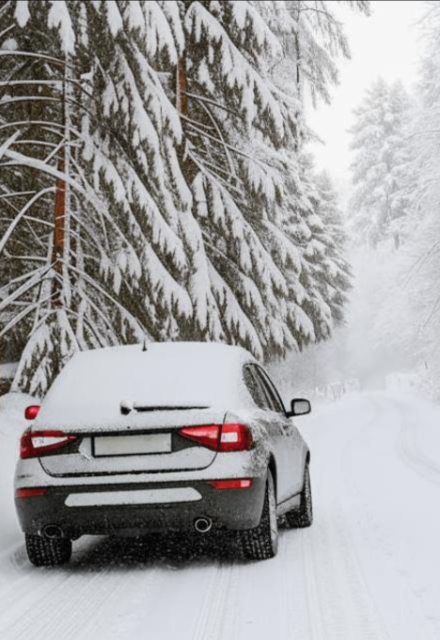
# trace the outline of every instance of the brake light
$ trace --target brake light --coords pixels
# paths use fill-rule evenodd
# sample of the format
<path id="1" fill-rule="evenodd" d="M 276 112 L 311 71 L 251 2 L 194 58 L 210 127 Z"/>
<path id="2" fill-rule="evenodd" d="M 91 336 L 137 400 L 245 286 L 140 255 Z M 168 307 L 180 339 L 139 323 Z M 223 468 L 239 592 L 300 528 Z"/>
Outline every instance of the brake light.
<path id="1" fill-rule="evenodd" d="M 220 425 L 203 425 L 205 426 L 187 427 L 179 429 L 178 433 L 182 436 L 196 442 L 201 445 L 213 450 L 217 450 L 218 446 L 220 431 Z"/>
<path id="2" fill-rule="evenodd" d="M 177 431 L 180 435 L 198 443 L 200 445 L 216 451 L 225 452 L 249 450 L 252 445 L 252 436 L 249 427 L 243 424 L 228 423 L 221 425 L 207 425 L 191 427 L 185 427 Z"/>
<path id="3" fill-rule="evenodd" d="M 248 426 L 243 424 L 227 423 L 228 424 L 223 424 L 221 434 L 219 451 L 225 452 L 249 450 L 252 445 L 252 437 L 251 432 Z"/>
<path id="4" fill-rule="evenodd" d="M 59 449 L 76 440 L 76 436 L 69 435 L 65 434 L 61 431 L 55 430 L 48 430 L 32 431 L 29 429 L 22 434 L 20 442 L 20 458 L 23 459 L 38 457 Z"/>
<path id="5" fill-rule="evenodd" d="M 252 487 L 252 479 L 233 479 L 231 480 L 220 480 L 208 481 L 208 484 L 217 489 L 223 490 L 236 489 L 244 489 Z"/>
<path id="6" fill-rule="evenodd" d="M 46 495 L 48 489 L 44 488 L 23 488 L 21 489 L 17 489 L 15 492 L 15 497 L 18 498 L 25 498 Z"/>
<path id="7" fill-rule="evenodd" d="M 37 417 L 40 410 L 40 405 L 31 405 L 25 408 L 25 419 L 29 420 L 33 420 Z"/>

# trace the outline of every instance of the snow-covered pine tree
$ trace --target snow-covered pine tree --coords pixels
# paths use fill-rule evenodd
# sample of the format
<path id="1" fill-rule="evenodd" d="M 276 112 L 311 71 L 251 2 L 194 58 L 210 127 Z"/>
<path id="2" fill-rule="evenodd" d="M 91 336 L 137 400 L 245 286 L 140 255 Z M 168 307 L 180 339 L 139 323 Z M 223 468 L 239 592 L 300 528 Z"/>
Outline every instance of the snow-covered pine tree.
<path id="1" fill-rule="evenodd" d="M 234 343 L 242 343 L 260 356 L 282 354 L 293 343 L 285 322 L 286 280 L 274 260 L 266 240 L 266 224 L 283 192 L 282 174 L 279 169 L 280 155 L 293 138 L 293 129 L 287 96 L 276 90 L 267 75 L 268 62 L 280 53 L 279 43 L 252 2 L 194 2 L 180 3 L 185 39 L 185 50 L 176 70 L 179 109 L 184 126 L 186 141 L 180 162 L 194 196 L 196 216 L 204 239 L 209 278 L 205 310 L 215 321 L 222 339 Z"/>
<path id="2" fill-rule="evenodd" d="M 323 19 L 321 6 L 290 2 L 229 2 L 180 2 L 186 47 L 176 72 L 179 106 L 187 140 L 184 150 L 183 170 L 193 190 L 198 220 L 205 238 L 211 283 L 225 340 L 243 343 L 257 354 L 272 357 L 329 335 L 333 323 L 327 304 L 317 305 L 322 294 L 313 291 L 314 280 L 303 273 L 307 260 L 302 265 L 304 246 L 313 236 L 306 217 L 312 214 L 311 197 L 314 190 L 299 161 L 305 129 L 300 87 L 308 81 L 320 96 L 331 79 L 335 79 L 333 58 L 339 50 L 346 54 L 346 45 L 341 28 L 330 13 Z M 290 54 L 296 61 L 297 71 L 287 86 L 273 72 L 285 59 L 290 37 Z M 318 62 L 315 71 L 300 72 L 299 60 L 312 62 L 318 48 L 324 62 Z M 313 19 L 299 17 L 310 12 L 315 16 L 314 46 L 311 37 Z M 325 68 L 321 75 L 314 73 L 321 63 Z M 303 41 L 308 43 L 304 56 L 301 49 Z M 364 10 L 368 3 L 353 3 Z M 316 32 L 323 33 L 319 47 Z M 306 308 L 308 295 L 314 302 Z M 303 34 L 303 23 L 310 30 Z M 307 282 L 307 291 L 300 279 Z"/>
<path id="3" fill-rule="evenodd" d="M 345 253 L 347 239 L 343 217 L 336 190 L 328 173 L 324 171 L 316 176 L 319 199 L 315 204 L 316 222 L 316 229 L 314 233 L 317 253 L 321 255 L 317 265 L 317 278 L 320 283 L 320 288 L 323 298 L 328 304 L 331 310 L 331 314 L 335 324 L 340 324 L 344 317 L 344 307 L 347 299 L 346 295 L 351 286 L 351 271 Z"/>
<path id="4" fill-rule="evenodd" d="M 338 57 L 350 57 L 349 45 L 344 29 L 344 24 L 338 12 L 339 4 L 368 15 L 370 10 L 370 0 L 342 0 L 338 2 L 329 2 L 325 0 L 284 0 L 273 2 L 261 3 L 261 11 L 265 12 L 271 28 L 278 34 L 283 44 L 284 56 L 276 64 L 273 70 L 287 84 L 296 86 L 297 92 L 301 97 L 306 90 L 315 105 L 319 99 L 329 103 L 331 99 L 330 88 L 338 82 Z M 267 8 L 271 4 L 271 11 Z"/>
<path id="5" fill-rule="evenodd" d="M 304 129 L 302 104 L 295 91 L 287 92 L 273 80 L 273 67 L 285 55 L 279 35 L 286 20 L 277 12 L 282 2 L 5 2 L 0 18 L 13 25 L 7 33 L 8 65 L 16 65 L 19 79 L 33 90 L 24 96 L 23 107 L 44 102 L 51 106 L 35 121 L 44 133 L 33 133 L 31 143 L 22 137 L 29 131 L 31 115 L 25 110 L 19 126 L 11 109 L 6 117 L 19 138 L 9 139 L 1 128 L 1 144 L 10 167 L 4 188 L 7 197 L 15 195 L 14 176 L 27 183 L 32 172 L 41 206 L 34 211 L 31 195 L 21 192 L 15 217 L 6 221 L 7 242 L 22 241 L 24 220 L 33 236 L 37 227 L 46 227 L 35 246 L 27 245 L 21 280 L 8 277 L 0 292 L 3 307 L 1 318 L 3 336 L 17 326 L 28 341 L 15 383 L 33 392 L 41 392 L 73 349 L 141 339 L 216 339 L 245 345 L 263 358 L 281 354 L 328 335 L 332 319 L 318 278 L 309 263 L 311 242 L 314 243 L 313 189 L 305 164 L 297 158 Z M 12 302 L 22 307 L 24 315 L 15 315 L 12 327 L 6 317 Z M 32 272 L 29 247 L 45 272 Z M 35 150 L 48 143 L 52 152 L 41 156 Z M 2 78 L 9 91 L 11 80 L 7 72 Z"/>
<path id="6" fill-rule="evenodd" d="M 39 242 L 31 244 L 21 257 L 24 273 L 17 279 L 2 280 L 2 307 L 7 311 L 13 303 L 23 309 L 9 322 L 6 314 L 2 313 L 2 336 L 20 324 L 27 341 L 15 383 L 34 393 L 42 393 L 72 349 L 137 340 L 144 336 L 159 338 L 175 333 L 175 319 L 191 312 L 190 299 L 182 283 L 187 274 L 186 258 L 181 237 L 181 218 L 190 219 L 190 198 L 172 154 L 181 134 L 179 121 L 158 76 L 148 62 L 148 56 L 176 56 L 172 34 L 166 40 L 161 10 L 137 3 L 64 2 L 8 3 L 3 16 L 14 26 L 8 37 L 14 36 L 13 55 L 4 56 L 16 62 L 20 73 L 14 86 L 27 86 L 24 103 L 29 106 L 18 122 L 16 109 L 9 109 L 9 128 L 19 131 L 6 150 L 7 132 L 1 137 L 10 172 L 6 183 L 16 177 L 27 184 L 31 173 L 42 186 L 41 197 L 48 195 L 44 204 L 34 211 L 33 194 L 19 192 L 26 200 L 18 202 L 6 222 L 2 248 L 16 237 L 22 243 L 24 222 L 30 223 L 33 235 L 38 230 Z M 42 140 L 26 140 L 31 120 L 36 124 L 40 138 L 43 131 L 50 151 L 40 156 L 33 151 L 43 145 Z M 148 17 L 151 32 L 158 31 L 157 21 L 162 22 L 160 43 L 149 53 L 144 35 Z M 44 99 L 54 106 L 36 119 L 29 110 L 42 101 L 39 87 L 48 87 Z M 64 212 L 60 211 L 61 227 L 56 222 L 57 201 L 63 191 Z M 5 186 L 7 196 L 18 195 L 17 188 Z M 88 46 L 98 35 L 103 47 Z M 178 211 L 173 198 L 177 200 L 176 184 L 180 195 Z M 7 73 L 4 78 L 9 91 L 11 82 Z M 32 64 L 23 64 L 29 57 Z"/>
<path id="7" fill-rule="evenodd" d="M 402 223 L 408 211 L 409 201 L 409 187 L 411 183 L 410 154 L 408 145 L 409 129 L 408 125 L 411 106 L 409 98 L 402 85 L 398 83 L 391 87 L 380 77 L 368 89 L 363 103 L 355 110 L 356 121 L 351 130 L 352 138 L 351 147 L 355 154 L 352 166 L 352 178 L 354 190 L 349 206 L 352 218 L 352 227 L 360 242 L 367 242 L 375 246 L 382 240 L 393 237 L 396 248 L 399 246 Z"/>
<path id="8" fill-rule="evenodd" d="M 287 261 L 283 262 L 282 272 L 288 273 L 289 287 L 289 319 L 299 346 L 324 339 L 330 335 L 335 324 L 341 320 L 341 306 L 334 303 L 335 296 L 339 295 L 341 301 L 345 299 L 344 293 L 348 286 L 347 277 L 338 279 L 334 283 L 338 293 L 331 287 L 322 286 L 320 263 L 325 262 L 330 272 L 338 273 L 341 268 L 348 275 L 348 267 L 344 259 L 344 233 L 337 237 L 320 217 L 318 206 L 320 199 L 320 185 L 316 178 L 312 160 L 307 152 L 307 142 L 313 137 L 304 120 L 304 95 L 311 96 L 313 101 L 329 99 L 331 85 L 337 82 L 337 59 L 339 55 L 350 56 L 343 28 L 343 23 L 338 19 L 332 3 L 294 1 L 274 2 L 274 13 L 268 16 L 271 26 L 282 42 L 284 55 L 270 69 L 275 84 L 297 101 L 296 116 L 296 148 L 287 149 L 288 160 L 285 164 L 287 197 L 283 201 L 283 213 L 280 224 L 297 251 L 286 252 Z M 352 8 L 368 13 L 370 3 L 360 2 L 344 3 Z M 337 248 L 338 264 L 331 264 L 336 253 L 331 247 Z"/>
<path id="9" fill-rule="evenodd" d="M 404 274 L 408 300 L 408 319 L 413 330 L 412 341 L 413 349 L 436 390 L 435 394 L 438 399 L 437 381 L 440 370 L 440 344 L 439 339 L 440 317 L 440 219 L 438 214 L 440 203 L 440 171 L 439 167 L 440 123 L 440 10 L 439 4 L 430 0 L 425 2 L 427 18 L 422 22 L 420 27 L 424 45 L 424 50 L 421 57 L 419 82 L 417 88 L 417 107 L 409 133 L 409 151 L 411 158 L 409 187 L 410 213 L 407 219 L 407 233 L 409 240 Z"/>

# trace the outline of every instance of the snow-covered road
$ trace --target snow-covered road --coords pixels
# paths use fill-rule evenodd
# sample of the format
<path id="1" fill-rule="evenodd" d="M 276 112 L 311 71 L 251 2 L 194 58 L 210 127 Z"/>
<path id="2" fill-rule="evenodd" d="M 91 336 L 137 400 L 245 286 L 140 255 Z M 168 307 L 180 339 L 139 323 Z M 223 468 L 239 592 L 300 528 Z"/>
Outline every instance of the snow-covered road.
<path id="1" fill-rule="evenodd" d="M 0 481 L 0 639 L 5 640 L 80 640 L 101 637 L 107 640 L 133 638 L 196 640 L 294 639 L 310 640 L 438 640 L 440 636 L 440 510 L 440 409 L 432 405 L 378 394 L 353 396 L 298 422 L 312 450 L 312 476 L 316 521 L 311 529 L 299 531 L 281 530 L 280 553 L 274 560 L 260 563 L 245 563 L 223 553 L 205 550 L 184 558 L 185 547 L 177 548 L 173 540 L 155 541 L 148 545 L 89 538 L 77 541 L 71 565 L 61 569 L 36 569 L 28 563 L 15 520 L 9 487 L 18 423 L 0 413 Z"/>

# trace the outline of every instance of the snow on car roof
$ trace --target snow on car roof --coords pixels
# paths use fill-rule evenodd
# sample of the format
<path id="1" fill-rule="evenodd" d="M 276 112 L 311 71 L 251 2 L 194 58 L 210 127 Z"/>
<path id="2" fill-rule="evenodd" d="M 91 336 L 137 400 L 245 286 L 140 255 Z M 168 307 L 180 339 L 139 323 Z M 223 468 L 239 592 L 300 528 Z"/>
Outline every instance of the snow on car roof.
<path id="1" fill-rule="evenodd" d="M 41 424 L 94 424 L 98 422 L 115 423 L 121 418 L 121 404 L 126 407 L 206 407 L 230 409 L 249 406 L 249 397 L 243 382 L 241 372 L 244 363 L 255 360 L 251 354 L 242 348 L 218 343 L 151 343 L 146 345 L 146 350 L 140 345 L 112 347 L 81 352 L 72 358 L 55 381 L 44 401 L 37 422 Z"/>

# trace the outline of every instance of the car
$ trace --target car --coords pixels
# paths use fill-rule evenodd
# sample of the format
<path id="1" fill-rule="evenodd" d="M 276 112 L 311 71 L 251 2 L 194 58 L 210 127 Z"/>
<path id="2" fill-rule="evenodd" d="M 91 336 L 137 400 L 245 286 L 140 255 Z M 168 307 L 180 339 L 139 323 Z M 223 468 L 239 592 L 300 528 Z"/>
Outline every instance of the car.
<path id="1" fill-rule="evenodd" d="M 41 405 L 28 406 L 25 414 L 31 425 L 23 432 L 15 478 L 15 504 L 30 561 L 37 566 L 67 563 L 72 553 L 72 542 L 83 535 L 143 536 L 151 532 L 192 532 L 196 535 L 228 535 L 236 539 L 245 559 L 262 560 L 276 556 L 278 540 L 278 519 L 282 517 L 290 528 L 311 526 L 313 517 L 310 477 L 310 450 L 291 418 L 311 412 L 309 401 L 295 398 L 286 412 L 278 391 L 261 364 L 244 348 L 217 343 L 164 342 L 89 350 L 74 355 L 56 379 Z"/>

